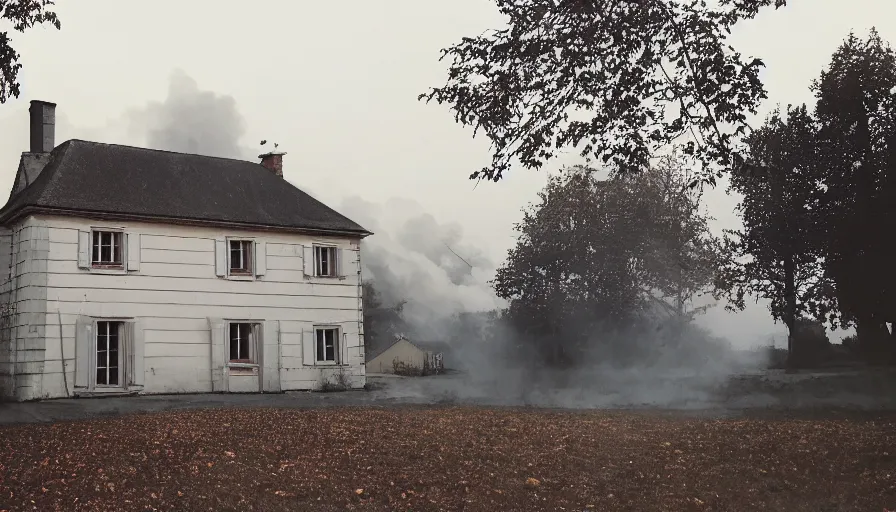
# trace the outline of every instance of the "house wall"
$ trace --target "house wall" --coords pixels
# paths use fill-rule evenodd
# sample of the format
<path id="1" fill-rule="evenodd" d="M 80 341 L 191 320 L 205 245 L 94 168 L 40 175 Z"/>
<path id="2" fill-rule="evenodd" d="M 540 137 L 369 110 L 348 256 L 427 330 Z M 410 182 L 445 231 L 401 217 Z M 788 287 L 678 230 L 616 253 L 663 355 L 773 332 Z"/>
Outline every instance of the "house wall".
<path id="1" fill-rule="evenodd" d="M 25 343 L 36 366 L 26 368 L 39 377 L 39 385 L 26 378 L 19 385 L 18 399 L 65 396 L 74 389 L 77 319 L 86 317 L 134 319 L 142 349 L 143 393 L 213 392 L 212 319 L 264 321 L 266 346 L 272 344 L 276 363 L 265 346 L 266 362 L 275 369 L 265 377 L 273 390 L 314 389 L 339 370 L 350 374 L 354 388 L 365 385 L 360 281 L 359 240 L 308 237 L 304 235 L 230 230 L 149 223 L 100 221 L 88 219 L 40 216 L 26 219 L 18 245 L 22 267 L 17 271 L 23 282 L 15 303 L 22 305 L 16 337 Z M 139 269 L 109 274 L 78 267 L 79 232 L 93 228 L 121 228 L 131 237 L 138 237 Z M 264 274 L 246 282 L 217 277 L 215 242 L 222 237 L 245 237 L 264 243 Z M 344 336 L 343 368 L 319 367 L 302 356 L 313 339 L 313 325 L 339 325 Z M 307 277 L 303 270 L 303 248 L 314 242 L 335 244 L 343 250 L 345 277 L 337 279 Z"/>
<path id="2" fill-rule="evenodd" d="M 49 396 L 43 391 L 44 375 L 47 362 L 45 358 L 45 341 L 40 327 L 44 320 L 46 309 L 46 287 L 47 277 L 46 266 L 49 248 L 48 230 L 31 219 L 25 219 L 0 233 L 0 271 L 3 277 L 0 287 L 0 358 L 0 398 L 35 398 Z"/>
<path id="3" fill-rule="evenodd" d="M 394 362 L 397 361 L 415 368 L 423 368 L 426 353 L 418 348 L 414 345 L 406 340 L 400 340 L 376 357 L 367 362 L 366 366 L 366 370 L 371 373 L 394 373 Z"/>

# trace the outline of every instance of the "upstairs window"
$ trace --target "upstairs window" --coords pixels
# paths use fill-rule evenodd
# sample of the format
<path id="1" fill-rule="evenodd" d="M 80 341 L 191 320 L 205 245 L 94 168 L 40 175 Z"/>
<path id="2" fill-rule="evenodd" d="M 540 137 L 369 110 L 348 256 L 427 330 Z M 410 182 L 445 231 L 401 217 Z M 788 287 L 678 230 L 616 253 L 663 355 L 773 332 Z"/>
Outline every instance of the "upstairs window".
<path id="1" fill-rule="evenodd" d="M 335 364 L 339 362 L 339 356 L 338 349 L 339 331 L 338 327 L 321 327 L 315 329 L 316 343 L 316 361 L 319 363 L 331 363 Z"/>
<path id="2" fill-rule="evenodd" d="M 229 361 L 233 363 L 253 363 L 252 353 L 253 331 L 252 324 L 248 323 L 231 323 L 229 327 Z"/>
<path id="3" fill-rule="evenodd" d="M 315 246 L 314 249 L 315 275 L 319 277 L 337 277 L 337 247 Z"/>
<path id="4" fill-rule="evenodd" d="M 123 247 L 122 243 L 123 233 L 112 231 L 92 231 L 92 247 L 91 266 L 98 268 L 123 268 Z"/>
<path id="5" fill-rule="evenodd" d="M 229 240 L 230 260 L 229 270 L 231 275 L 251 275 L 252 271 L 252 252 L 253 242 L 248 240 Z"/>

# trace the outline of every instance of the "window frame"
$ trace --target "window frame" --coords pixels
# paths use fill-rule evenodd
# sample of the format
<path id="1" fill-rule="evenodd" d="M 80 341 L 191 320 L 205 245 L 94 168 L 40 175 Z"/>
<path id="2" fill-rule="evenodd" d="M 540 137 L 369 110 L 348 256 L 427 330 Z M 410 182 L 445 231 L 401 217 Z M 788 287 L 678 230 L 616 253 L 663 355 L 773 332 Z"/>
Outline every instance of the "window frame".
<path id="1" fill-rule="evenodd" d="M 313 262 L 313 267 L 314 277 L 329 279 L 339 278 L 339 247 L 335 245 L 321 244 L 312 244 Z M 331 270 L 330 274 L 321 274 L 321 267 L 323 263 L 320 255 L 323 251 L 327 251 L 331 253 L 331 260 L 327 262 Z"/>
<path id="2" fill-rule="evenodd" d="M 226 278 L 236 280 L 256 280 L 256 259 L 257 243 L 254 238 L 236 237 L 226 237 L 224 250 L 226 254 Z M 232 267 L 232 255 L 231 244 L 233 243 L 247 244 L 248 252 L 242 254 L 248 254 L 248 270 L 235 271 Z"/>
<path id="3" fill-rule="evenodd" d="M 122 271 L 126 269 L 127 256 L 127 238 L 123 229 L 118 228 L 90 227 L 89 252 L 90 269 L 107 270 L 118 270 Z M 117 239 L 119 250 L 120 262 L 106 262 L 102 261 L 102 238 L 99 239 L 100 244 L 97 244 L 97 236 L 102 237 L 103 233 L 112 235 L 112 245 L 111 247 L 114 260 L 115 244 Z M 99 260 L 94 259 L 94 247 L 98 246 Z"/>
<path id="4" fill-rule="evenodd" d="M 338 366 L 342 365 L 342 330 L 341 326 L 335 325 L 315 325 L 312 330 L 313 334 L 314 352 L 314 364 L 321 366 Z M 333 331 L 335 332 L 333 343 L 334 359 L 330 360 L 321 358 L 320 347 L 319 345 L 318 332 Z M 326 341 L 325 338 L 323 347 L 326 351 Z"/>
<path id="5" fill-rule="evenodd" d="M 133 347 L 135 333 L 134 328 L 136 320 L 132 317 L 111 317 L 91 317 L 89 347 L 87 366 L 87 371 L 90 376 L 88 380 L 87 392 L 116 392 L 120 390 L 126 390 L 131 388 L 132 373 L 135 369 L 132 359 Z M 118 324 L 118 384 L 97 384 L 97 372 L 99 367 L 97 359 L 99 335 L 99 327 L 100 323 L 109 323 Z"/>
<path id="6" fill-rule="evenodd" d="M 261 355 L 260 351 L 263 347 L 263 321 L 244 319 L 232 319 L 230 320 L 225 320 L 226 329 L 224 342 L 226 351 L 224 363 L 228 373 L 235 376 L 253 376 L 258 374 L 261 365 L 259 363 Z M 240 324 L 249 326 L 249 344 L 248 348 L 249 356 L 249 360 L 230 360 L 231 329 L 233 325 L 238 325 Z"/>
<path id="7" fill-rule="evenodd" d="M 257 365 L 257 361 L 256 348 L 257 344 L 256 335 L 258 328 L 256 323 L 244 321 L 234 321 L 228 322 L 227 343 L 228 364 L 237 365 Z M 232 345 L 234 339 L 232 330 L 236 327 L 239 331 L 239 326 L 247 326 L 246 351 L 248 357 L 234 359 L 231 357 L 232 351 Z M 241 339 L 238 332 L 237 340 Z M 237 353 L 238 357 L 240 351 L 238 347 Z"/>

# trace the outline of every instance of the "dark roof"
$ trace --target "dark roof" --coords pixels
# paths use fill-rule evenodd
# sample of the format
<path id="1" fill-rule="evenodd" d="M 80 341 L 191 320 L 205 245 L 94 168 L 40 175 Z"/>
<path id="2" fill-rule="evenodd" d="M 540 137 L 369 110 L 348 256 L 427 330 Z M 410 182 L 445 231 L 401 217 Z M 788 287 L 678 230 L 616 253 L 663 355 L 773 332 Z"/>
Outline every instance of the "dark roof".
<path id="1" fill-rule="evenodd" d="M 50 153 L 47 165 L 34 181 L 12 197 L 0 211 L 0 221 L 8 221 L 26 208 L 149 218 L 221 223 L 327 233 L 336 232 L 365 236 L 371 234 L 359 225 L 294 186 L 258 163 L 229 159 L 75 140 L 70 140 L 58 146 Z"/>

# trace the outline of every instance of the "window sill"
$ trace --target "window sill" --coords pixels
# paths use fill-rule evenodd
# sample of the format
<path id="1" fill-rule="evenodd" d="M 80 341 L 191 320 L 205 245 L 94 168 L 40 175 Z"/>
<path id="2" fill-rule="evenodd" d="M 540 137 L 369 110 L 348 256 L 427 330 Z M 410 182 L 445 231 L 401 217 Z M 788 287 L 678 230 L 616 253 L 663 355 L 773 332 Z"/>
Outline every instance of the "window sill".
<path id="1" fill-rule="evenodd" d="M 227 367 L 232 368 L 258 368 L 260 364 L 252 363 L 231 362 L 227 362 Z"/>
<path id="2" fill-rule="evenodd" d="M 225 278 L 229 280 L 240 281 L 253 281 L 257 279 L 251 274 L 228 274 Z"/>
<path id="3" fill-rule="evenodd" d="M 320 284 L 331 283 L 335 281 L 344 281 L 347 276 L 315 276 L 305 275 L 305 278 L 313 282 L 320 283 Z"/>
<path id="4" fill-rule="evenodd" d="M 129 273 L 124 267 L 116 266 L 92 266 L 85 269 L 91 273 L 99 274 L 122 275 Z"/>

